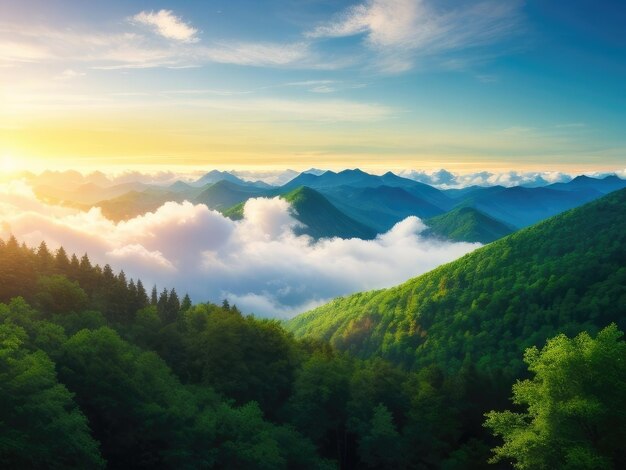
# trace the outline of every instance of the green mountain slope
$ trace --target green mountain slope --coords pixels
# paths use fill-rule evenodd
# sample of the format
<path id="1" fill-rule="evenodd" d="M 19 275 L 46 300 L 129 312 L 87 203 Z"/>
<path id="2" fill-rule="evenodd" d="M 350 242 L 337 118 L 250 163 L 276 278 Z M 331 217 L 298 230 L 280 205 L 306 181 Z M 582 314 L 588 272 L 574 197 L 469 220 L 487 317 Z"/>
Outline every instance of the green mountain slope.
<path id="1" fill-rule="evenodd" d="M 622 329 L 626 326 L 626 190 L 621 190 L 581 207 L 566 212 L 492 243 L 472 253 L 394 288 L 357 294 L 339 299 L 293 319 L 285 325 L 296 335 L 325 338 L 342 350 L 348 350 L 362 357 L 381 356 L 412 368 L 435 363 L 456 371 L 464 361 L 470 360 L 485 370 L 503 369 L 514 375 L 522 370 L 521 355 L 525 347 L 540 344 L 559 331 L 572 335 L 586 329 L 592 331 L 613 321 Z"/>
<path id="2" fill-rule="evenodd" d="M 320 193 L 308 187 L 301 187 L 280 196 L 289 202 L 293 210 L 294 218 L 306 226 L 296 229 L 296 233 L 303 233 L 316 238 L 326 238 L 333 237 L 371 239 L 377 235 L 375 230 L 353 219 L 338 209 Z M 243 217 L 243 209 L 245 201 L 224 211 L 224 215 L 238 221 Z"/>
<path id="3" fill-rule="evenodd" d="M 376 231 L 356 221 L 339 210 L 328 201 L 322 194 L 308 187 L 302 187 L 281 196 L 290 203 L 295 213 L 295 218 L 306 226 L 301 231 L 315 238 L 333 237 L 371 239 L 376 236 Z"/>
<path id="4" fill-rule="evenodd" d="M 438 236 L 457 241 L 488 243 L 513 233 L 514 229 L 499 221 L 471 207 L 461 207 L 448 212 L 439 216 L 436 216 L 425 221 L 429 228 L 425 234 Z"/>
<path id="5" fill-rule="evenodd" d="M 320 190 L 337 208 L 354 219 L 383 233 L 389 230 L 397 223 L 409 216 L 417 216 L 421 218 L 427 218 L 442 214 L 446 211 L 404 188 L 387 186 L 383 186 L 362 188 L 346 186 Z"/>

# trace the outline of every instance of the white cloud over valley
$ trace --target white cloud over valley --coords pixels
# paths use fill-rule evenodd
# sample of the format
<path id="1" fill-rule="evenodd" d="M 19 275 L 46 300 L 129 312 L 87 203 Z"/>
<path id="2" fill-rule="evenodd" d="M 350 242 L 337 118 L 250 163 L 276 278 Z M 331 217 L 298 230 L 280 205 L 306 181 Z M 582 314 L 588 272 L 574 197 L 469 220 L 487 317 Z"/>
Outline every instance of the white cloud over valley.
<path id="1" fill-rule="evenodd" d="M 227 297 L 244 311 L 264 316 L 288 317 L 339 296 L 358 291 L 392 286 L 454 259 L 480 246 L 476 244 L 443 242 L 422 238 L 423 223 L 415 217 L 409 217 L 375 240 L 343 239 L 326 239 L 315 242 L 307 236 L 295 236 L 292 229 L 298 222 L 291 217 L 288 204 L 282 199 L 252 199 L 246 203 L 243 220 L 235 222 L 202 205 L 168 202 L 155 211 L 124 222 L 115 223 L 105 218 L 97 207 L 85 212 L 47 205 L 37 200 L 29 186 L 20 181 L 0 185 L 0 236 L 5 237 L 12 233 L 20 240 L 34 247 L 44 239 L 52 249 L 63 245 L 69 252 L 88 253 L 93 262 L 110 264 L 116 269 L 124 269 L 129 277 L 140 278 L 148 285 L 174 287 L 181 293 L 188 292 L 195 301 L 217 301 Z"/>

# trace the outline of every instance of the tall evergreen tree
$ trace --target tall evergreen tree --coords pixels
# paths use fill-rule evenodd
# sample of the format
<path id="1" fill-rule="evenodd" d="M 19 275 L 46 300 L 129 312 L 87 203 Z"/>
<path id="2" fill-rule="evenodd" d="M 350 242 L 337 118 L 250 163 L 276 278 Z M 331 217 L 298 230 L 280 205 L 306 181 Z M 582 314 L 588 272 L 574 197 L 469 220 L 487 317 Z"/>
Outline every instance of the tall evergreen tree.
<path id="1" fill-rule="evenodd" d="M 191 300 L 188 294 L 185 294 L 185 295 L 181 303 L 180 309 L 182 313 L 183 312 L 184 312 L 191 308 L 192 304 Z"/>
<path id="2" fill-rule="evenodd" d="M 142 279 L 137 279 L 136 287 L 137 291 L 137 299 L 139 307 L 139 308 L 143 308 L 148 306 L 149 302 L 149 300 L 145 289 L 141 280 Z"/>
<path id="3" fill-rule="evenodd" d="M 53 274 L 54 258 L 50 252 L 45 241 L 42 241 L 37 250 L 37 267 L 40 272 L 45 275 Z"/>
<path id="4" fill-rule="evenodd" d="M 167 320 L 167 313 L 169 302 L 168 303 L 169 297 L 168 292 L 165 287 L 159 296 L 157 303 L 157 311 L 162 320 L 165 321 Z"/>
<path id="5" fill-rule="evenodd" d="M 153 306 L 157 306 L 158 300 L 158 294 L 156 285 L 154 285 L 151 292 L 150 303 Z"/>
<path id="6" fill-rule="evenodd" d="M 66 252 L 64 248 L 60 247 L 56 252 L 55 261 L 55 267 L 58 274 L 68 275 L 70 271 L 70 262 Z"/>

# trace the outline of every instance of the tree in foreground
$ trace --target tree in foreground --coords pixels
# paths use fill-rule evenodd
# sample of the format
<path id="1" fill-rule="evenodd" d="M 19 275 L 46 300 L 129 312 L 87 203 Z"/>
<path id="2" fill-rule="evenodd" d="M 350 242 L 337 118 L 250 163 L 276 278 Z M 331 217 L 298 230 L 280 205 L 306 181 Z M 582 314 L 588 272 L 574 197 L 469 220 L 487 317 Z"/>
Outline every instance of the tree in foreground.
<path id="1" fill-rule="evenodd" d="M 25 329 L 10 323 L 0 325 L 0 468 L 60 469 L 67 468 L 104 468 L 104 462 L 100 454 L 97 442 L 92 438 L 86 419 L 73 400 L 72 394 L 57 379 L 54 364 L 42 350 L 30 352 L 24 347 L 27 337 Z"/>
<path id="2" fill-rule="evenodd" d="M 623 335 L 613 323 L 600 332 L 594 340 L 586 331 L 571 340 L 562 334 L 550 340 L 541 351 L 534 347 L 526 351 L 525 358 L 528 368 L 534 375 L 532 379 L 520 381 L 513 386 L 513 403 L 525 409 L 525 412 L 504 411 L 487 413 L 486 427 L 504 440 L 504 444 L 494 449 L 495 455 L 490 462 L 509 461 L 518 469 L 589 469 L 622 468 L 626 461 L 626 350 L 626 343 L 620 339 Z"/>

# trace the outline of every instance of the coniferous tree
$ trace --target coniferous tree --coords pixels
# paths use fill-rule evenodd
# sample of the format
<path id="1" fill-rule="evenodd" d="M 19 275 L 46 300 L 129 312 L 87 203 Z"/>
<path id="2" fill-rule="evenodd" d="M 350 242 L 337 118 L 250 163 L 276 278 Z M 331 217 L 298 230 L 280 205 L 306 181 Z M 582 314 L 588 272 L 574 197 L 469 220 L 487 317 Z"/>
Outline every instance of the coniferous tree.
<path id="1" fill-rule="evenodd" d="M 167 303 L 165 312 L 165 316 L 164 318 L 167 323 L 175 322 L 178 317 L 180 309 L 180 302 L 177 294 L 174 288 L 173 290 L 172 288 L 167 299 Z"/>
<path id="2" fill-rule="evenodd" d="M 188 294 L 185 294 L 185 295 L 181 303 L 180 309 L 182 313 L 190 309 L 192 305 L 192 304 L 191 300 Z"/>
<path id="3" fill-rule="evenodd" d="M 169 297 L 168 292 L 165 287 L 159 296 L 157 303 L 157 311 L 162 320 L 166 322 L 167 316 L 167 312 L 169 303 L 168 302 Z"/>
<path id="4" fill-rule="evenodd" d="M 156 285 L 154 285 L 151 292 L 150 303 L 153 306 L 157 306 L 158 300 L 158 294 Z"/>
<path id="5" fill-rule="evenodd" d="M 136 287 L 137 293 L 137 302 L 139 306 L 139 308 L 144 308 L 148 306 L 149 302 L 149 300 L 141 279 L 137 279 Z"/>
<path id="6" fill-rule="evenodd" d="M 73 280 L 78 280 L 80 275 L 80 262 L 75 253 L 71 255 L 68 276 Z"/>
<path id="7" fill-rule="evenodd" d="M 127 296 L 128 302 L 127 315 L 130 317 L 134 316 L 137 311 L 140 307 L 138 299 L 137 290 L 134 280 L 133 281 L 132 277 L 128 283 L 128 289 Z"/>
<path id="8" fill-rule="evenodd" d="M 66 252 L 64 248 L 60 247 L 56 253 L 55 260 L 55 264 L 56 272 L 64 275 L 68 275 L 70 271 L 70 262 Z"/>
<path id="9" fill-rule="evenodd" d="M 41 274 L 48 275 L 53 273 L 54 262 L 54 258 L 50 252 L 45 241 L 42 241 L 38 248 L 37 253 L 37 267 Z"/>
<path id="10" fill-rule="evenodd" d="M 128 287 L 127 279 L 123 270 L 121 270 L 117 277 L 119 283 L 121 287 L 125 288 L 124 289 Z"/>

